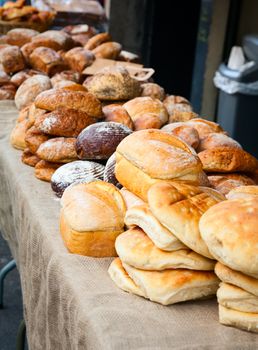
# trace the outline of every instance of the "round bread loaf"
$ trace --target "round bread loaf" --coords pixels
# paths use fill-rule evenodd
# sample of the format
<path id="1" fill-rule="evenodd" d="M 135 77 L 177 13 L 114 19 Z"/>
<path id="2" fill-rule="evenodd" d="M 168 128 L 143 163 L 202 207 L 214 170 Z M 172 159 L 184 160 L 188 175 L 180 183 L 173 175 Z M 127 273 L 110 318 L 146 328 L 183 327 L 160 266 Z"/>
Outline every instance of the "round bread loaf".
<path id="1" fill-rule="evenodd" d="M 122 124 L 113 122 L 101 122 L 99 123 L 93 124 L 84 129 L 79 135 L 77 139 L 76 146 L 76 150 L 79 158 L 92 160 L 97 159 L 107 159 L 115 152 L 116 148 L 121 141 L 127 136 L 132 133 L 132 130 Z"/>
<path id="2" fill-rule="evenodd" d="M 99 163 L 87 161 L 75 161 L 70 163 L 63 165 L 55 171 L 51 179 L 51 187 L 58 197 L 61 197 L 65 189 L 69 186 L 74 183 L 86 183 L 97 180 L 97 179 L 102 180 L 105 167 Z"/>

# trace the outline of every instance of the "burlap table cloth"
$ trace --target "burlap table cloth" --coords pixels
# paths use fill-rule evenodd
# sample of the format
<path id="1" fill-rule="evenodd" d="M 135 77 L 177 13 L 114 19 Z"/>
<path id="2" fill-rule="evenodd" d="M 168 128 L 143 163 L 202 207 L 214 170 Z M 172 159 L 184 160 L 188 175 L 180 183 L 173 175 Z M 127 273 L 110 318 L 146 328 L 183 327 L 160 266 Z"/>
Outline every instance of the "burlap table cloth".
<path id="1" fill-rule="evenodd" d="M 258 335 L 223 326 L 218 323 L 218 313 L 216 300 L 183 303 L 166 307 L 150 302 L 139 297 L 127 294 L 116 288 L 106 272 L 111 259 L 95 259 L 69 254 L 63 244 L 58 228 L 59 202 L 52 192 L 49 184 L 37 180 L 33 174 L 34 169 L 21 163 L 20 159 L 21 153 L 9 146 L 9 134 L 17 114 L 12 103 L 0 103 L 0 161 L 1 181 L 0 220 L 1 230 L 17 262 L 21 278 L 24 308 L 24 315 L 27 327 L 27 334 L 30 350 L 52 350 L 103 349 L 107 350 L 140 349 L 216 349 L 253 350 L 258 347 Z"/>

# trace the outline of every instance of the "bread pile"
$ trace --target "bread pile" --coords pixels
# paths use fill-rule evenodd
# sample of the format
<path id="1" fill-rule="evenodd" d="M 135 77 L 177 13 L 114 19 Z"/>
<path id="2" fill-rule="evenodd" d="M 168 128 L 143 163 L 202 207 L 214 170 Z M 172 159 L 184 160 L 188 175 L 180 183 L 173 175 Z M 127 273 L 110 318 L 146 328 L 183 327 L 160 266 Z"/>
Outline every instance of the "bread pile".
<path id="1" fill-rule="evenodd" d="M 215 267 L 215 272 L 221 281 L 217 294 L 219 306 L 219 318 L 221 323 L 257 333 L 258 331 L 258 186 L 249 186 L 235 189 L 229 193 L 228 197 L 233 198 L 215 205 L 204 213 L 200 221 L 200 233 L 210 252 L 218 262 Z"/>

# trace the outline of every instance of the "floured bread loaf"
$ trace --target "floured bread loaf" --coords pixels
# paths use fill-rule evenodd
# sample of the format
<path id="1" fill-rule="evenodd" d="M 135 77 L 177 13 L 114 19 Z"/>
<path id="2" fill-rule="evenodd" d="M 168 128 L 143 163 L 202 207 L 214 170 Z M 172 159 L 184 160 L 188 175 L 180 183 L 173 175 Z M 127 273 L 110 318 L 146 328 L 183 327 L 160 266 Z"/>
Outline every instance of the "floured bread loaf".
<path id="1" fill-rule="evenodd" d="M 65 189 L 69 186 L 74 183 L 85 183 L 98 180 L 103 180 L 104 166 L 98 163 L 86 161 L 75 161 L 70 163 L 63 165 L 56 170 L 51 179 L 51 187 L 58 197 L 61 197 Z"/>
<path id="2" fill-rule="evenodd" d="M 148 192 L 148 202 L 150 209 L 156 218 L 178 238 L 182 242 L 191 249 L 200 254 L 206 257 L 214 259 L 200 234 L 199 227 L 199 222 L 201 217 L 208 209 L 221 201 L 221 198 L 217 195 L 211 192 L 207 187 L 205 191 L 200 187 L 198 187 L 176 182 L 170 183 L 161 182 L 153 185 Z"/>
<path id="3" fill-rule="evenodd" d="M 67 188 L 64 193 L 61 200 L 62 208 L 60 222 L 60 230 L 68 250 L 73 253 L 97 257 L 116 256 L 115 245 L 114 247 L 116 237 L 123 232 L 124 226 L 125 204 L 123 199 L 118 189 L 111 184 L 99 181 L 83 184 L 76 184 Z"/>
<path id="4" fill-rule="evenodd" d="M 257 296 L 258 298 L 258 279 L 248 276 L 238 271 L 234 270 L 233 270 L 225 265 L 224 265 L 219 262 L 217 262 L 215 266 L 215 272 L 221 281 L 234 285 L 249 292 L 250 293 Z"/>
<path id="5" fill-rule="evenodd" d="M 131 192 L 127 190 L 127 189 L 123 187 L 120 191 L 124 199 L 126 205 L 126 209 L 128 210 L 133 207 L 136 206 L 140 205 L 145 204 L 143 200 L 138 197 Z"/>
<path id="6" fill-rule="evenodd" d="M 29 58 L 30 64 L 33 68 L 45 73 L 49 76 L 53 76 L 53 75 L 66 69 L 68 67 L 67 66 L 60 55 L 54 50 L 50 48 L 44 47 L 37 47 L 32 53 Z"/>
<path id="7" fill-rule="evenodd" d="M 245 198 L 249 196 L 258 196 L 258 186 L 252 185 L 248 185 L 250 186 L 244 185 L 246 186 L 240 186 L 231 190 L 227 195 L 228 200 L 229 199 L 232 199 Z"/>
<path id="8" fill-rule="evenodd" d="M 167 252 L 157 248 L 148 236 L 140 229 L 136 227 L 128 230 L 120 235 L 116 240 L 115 246 L 118 255 L 123 262 L 141 270 L 149 270 L 156 271 L 168 269 L 178 269 L 203 270 L 214 270 L 215 261 L 206 258 L 188 249 L 182 249 L 175 251 Z"/>
<path id="9" fill-rule="evenodd" d="M 42 133 L 39 129 L 34 126 L 31 126 L 26 132 L 25 136 L 25 140 L 26 148 L 28 148 L 29 149 L 31 153 L 36 154 L 37 151 L 41 144 L 49 140 L 49 136 Z"/>
<path id="10" fill-rule="evenodd" d="M 256 278 L 258 278 L 258 196 L 250 196 L 245 198 L 224 201 L 212 207 L 205 212 L 201 218 L 199 226 L 202 238 L 207 245 L 211 254 L 220 262 L 233 269 Z"/>
<path id="11" fill-rule="evenodd" d="M 258 333 L 258 313 L 243 312 L 235 310 L 219 305 L 219 320 L 222 324 L 242 329 L 248 331 Z"/>
<path id="12" fill-rule="evenodd" d="M 212 149 L 216 147 L 227 147 L 239 149 L 242 149 L 241 145 L 236 141 L 230 137 L 222 133 L 210 133 L 209 135 L 202 139 L 200 143 L 198 149 L 198 153 L 207 149 Z"/>
<path id="13" fill-rule="evenodd" d="M 231 309 L 244 312 L 257 313 L 258 313 L 258 297 L 248 292 L 243 289 L 227 283 L 222 282 L 217 292 L 218 303 L 223 306 Z"/>
<path id="14" fill-rule="evenodd" d="M 54 138 L 47 141 L 41 144 L 37 150 L 36 154 L 39 158 L 48 162 L 63 163 L 67 163 L 78 159 L 75 148 L 76 139 L 74 138 L 68 138 L 60 137 L 58 138 Z"/>
<path id="15" fill-rule="evenodd" d="M 146 271 L 135 268 L 124 263 L 121 265 L 115 262 L 116 263 L 112 263 L 109 269 L 109 273 L 114 282 L 122 289 L 128 291 L 128 274 L 134 283 L 141 291 L 144 297 L 153 301 L 164 305 L 168 305 L 189 300 L 200 299 L 204 299 L 210 297 L 215 294 L 218 287 L 219 281 L 213 272 L 205 271 L 198 271 L 182 269 L 155 271 Z M 133 288 L 130 292 L 140 294 L 137 289 Z M 124 269 L 127 273 L 127 274 L 122 270 Z"/>
<path id="16" fill-rule="evenodd" d="M 181 140 L 174 136 L 159 130 L 143 130 L 135 132 L 125 138 L 118 146 L 116 152 L 116 177 L 120 183 L 130 191 L 147 202 L 147 192 L 152 184 L 160 180 L 165 181 L 187 181 L 195 184 L 199 184 L 199 176 L 202 171 L 202 167 L 198 157 L 193 150 Z"/>
<path id="17" fill-rule="evenodd" d="M 70 35 L 69 35 L 63 31 L 53 30 L 48 30 L 33 37 L 32 39 L 32 43 L 36 44 L 37 46 L 48 47 L 56 51 L 64 49 L 65 50 L 69 50 L 74 44 L 72 39 Z"/>
<path id="18" fill-rule="evenodd" d="M 65 53 L 65 61 L 69 64 L 70 68 L 71 69 L 75 71 L 81 72 L 88 66 L 92 64 L 95 58 L 94 54 L 92 52 L 81 47 L 76 47 L 72 49 Z"/>
<path id="19" fill-rule="evenodd" d="M 125 218 L 125 224 L 129 227 L 133 227 L 137 226 L 143 230 L 157 247 L 166 251 L 174 251 L 186 248 L 186 246 L 170 231 L 157 220 L 150 210 L 147 204 L 140 205 L 135 205 L 127 210 Z"/>
<path id="20" fill-rule="evenodd" d="M 34 167 L 36 166 L 36 165 L 40 160 L 35 154 L 31 153 L 29 149 L 27 147 L 23 152 L 21 158 L 22 162 L 27 165 Z"/>
<path id="21" fill-rule="evenodd" d="M 164 100 L 163 103 L 167 110 L 169 115 L 169 123 L 171 123 L 181 121 L 185 121 L 191 119 L 198 115 L 192 114 L 192 108 L 189 101 L 185 98 L 180 96 L 170 95 L 171 96 L 167 96 Z M 186 112 L 186 114 L 184 118 L 182 118 L 178 112 L 182 112 L 182 113 Z"/>

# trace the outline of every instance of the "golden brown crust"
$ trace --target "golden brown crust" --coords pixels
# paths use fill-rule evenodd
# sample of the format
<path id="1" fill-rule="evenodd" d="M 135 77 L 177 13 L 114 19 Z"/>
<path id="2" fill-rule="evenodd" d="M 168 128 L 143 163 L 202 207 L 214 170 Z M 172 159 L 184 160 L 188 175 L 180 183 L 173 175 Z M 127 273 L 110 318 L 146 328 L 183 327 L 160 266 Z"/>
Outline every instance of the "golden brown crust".
<path id="1" fill-rule="evenodd" d="M 23 163 L 32 167 L 35 167 L 36 165 L 40 160 L 36 155 L 31 153 L 29 149 L 25 149 L 22 154 L 21 159 Z"/>
<path id="2" fill-rule="evenodd" d="M 194 119 L 187 121 L 187 124 L 195 128 L 198 132 L 199 136 L 201 140 L 209 135 L 209 134 L 214 133 L 223 133 L 225 134 L 224 130 L 220 127 L 220 125 L 214 122 L 206 120 L 202 118 L 194 118 Z"/>
<path id="3" fill-rule="evenodd" d="M 108 105 L 103 107 L 103 113 L 105 117 L 105 121 L 108 122 L 116 122 L 121 123 L 126 126 L 133 130 L 133 122 L 126 110 L 120 105 L 118 104 L 110 104 Z"/>
<path id="4" fill-rule="evenodd" d="M 15 85 L 8 83 L 7 84 L 3 84 L 0 88 L 0 100 L 13 100 L 15 97 L 16 89 Z"/>
<path id="5" fill-rule="evenodd" d="M 25 68 L 25 63 L 21 52 L 18 46 L 9 46 L 0 50 L 0 62 L 3 67 L 5 72 L 8 73 L 13 73 L 21 70 Z"/>
<path id="6" fill-rule="evenodd" d="M 253 185 L 255 185 L 254 181 L 250 178 L 247 176 L 243 174 L 233 173 L 228 173 L 230 174 L 212 175 L 208 176 L 209 182 L 210 180 L 211 187 L 217 190 L 225 195 L 227 194 L 233 189 L 240 186 Z"/>
<path id="7" fill-rule="evenodd" d="M 198 155 L 203 165 L 204 171 L 209 172 L 236 172 L 240 171 L 246 172 L 250 172 L 258 168 L 258 160 L 254 157 L 248 153 L 241 149 L 237 149 L 225 147 L 218 147 L 214 149 L 210 149 L 200 152 Z"/>
<path id="8" fill-rule="evenodd" d="M 75 71 L 81 72 L 88 66 L 92 64 L 95 58 L 94 54 L 90 51 L 83 48 L 77 47 L 66 52 L 65 56 L 65 60 L 68 64 L 71 69 Z"/>
<path id="9" fill-rule="evenodd" d="M 87 92 L 77 91 L 70 91 L 62 89 L 52 89 L 42 93 L 36 97 L 35 102 L 36 107 L 47 110 L 52 111 L 60 107 L 64 107 L 82 111 L 93 117 L 100 118 L 102 117 L 102 110 L 100 101 L 92 94 Z"/>
<path id="10" fill-rule="evenodd" d="M 35 154 L 37 151 L 40 145 L 49 139 L 49 136 L 42 133 L 39 129 L 34 126 L 33 126 L 27 130 L 25 136 L 25 140 L 26 148 L 28 148 L 29 149 L 31 153 Z"/>
<path id="11" fill-rule="evenodd" d="M 49 48 L 45 47 L 37 47 L 32 53 L 29 57 L 29 60 L 32 67 L 47 74 L 47 75 L 51 76 L 61 71 L 66 69 L 67 66 L 59 54 L 53 50 Z"/>
<path id="12" fill-rule="evenodd" d="M 107 42 L 98 46 L 94 49 L 92 51 L 96 58 L 100 58 L 111 59 L 116 60 L 120 53 L 122 49 L 122 45 L 116 42 Z"/>
<path id="13" fill-rule="evenodd" d="M 209 135 L 202 139 L 200 143 L 198 148 L 198 152 L 200 152 L 208 149 L 212 149 L 216 147 L 227 147 L 231 148 L 242 149 L 241 145 L 236 141 L 228 136 L 222 133 L 210 133 Z"/>
<path id="14" fill-rule="evenodd" d="M 50 182 L 51 180 L 51 178 L 57 168 L 58 168 L 63 164 L 57 163 L 53 163 L 47 162 L 43 160 L 40 160 L 35 166 L 35 171 L 34 173 L 36 178 L 37 178 L 43 181 Z"/>
<path id="15" fill-rule="evenodd" d="M 26 107 L 21 110 L 20 111 L 18 117 L 16 121 L 18 123 L 26 119 L 28 119 L 29 113 L 30 105 Z"/>
<path id="16" fill-rule="evenodd" d="M 88 50 L 92 50 L 96 48 L 98 46 L 105 42 L 111 41 L 112 39 L 109 33 L 103 32 L 105 33 L 100 33 L 95 35 L 91 38 L 88 41 L 84 47 L 84 48 Z"/>
<path id="17" fill-rule="evenodd" d="M 43 46 L 51 48 L 56 51 L 61 50 L 68 50 L 72 48 L 74 44 L 72 39 L 70 35 L 69 35 L 63 31 L 51 30 L 49 30 L 39 34 L 32 39 L 32 43 L 37 44 L 38 47 Z"/>
<path id="18" fill-rule="evenodd" d="M 27 79 L 35 75 L 40 74 L 40 72 L 36 70 L 30 69 L 26 69 L 21 71 L 20 71 L 12 76 L 10 81 L 18 87 Z"/>
<path id="19" fill-rule="evenodd" d="M 136 117 L 138 118 L 134 120 L 134 129 L 135 131 L 147 129 L 160 129 L 163 124 L 161 121 L 161 120 L 157 114 L 151 113 L 145 113 L 147 114 L 142 114 Z"/>
<path id="20" fill-rule="evenodd" d="M 183 122 L 176 122 L 178 123 L 173 123 L 165 125 L 162 129 L 166 132 L 170 133 L 180 138 L 187 143 L 187 144 L 195 149 L 197 149 L 198 146 L 200 141 L 199 136 L 199 135 L 196 129 L 190 126 Z"/>
<path id="21" fill-rule="evenodd" d="M 20 47 L 27 43 L 31 41 L 31 39 L 36 35 L 40 33 L 36 31 L 36 30 L 24 28 L 16 28 L 9 31 L 8 30 L 7 37 L 7 43 L 11 45 L 15 45 Z"/>
<path id="22" fill-rule="evenodd" d="M 76 139 L 74 138 L 69 138 L 60 137 L 56 138 L 53 138 L 49 140 L 48 140 L 40 145 L 36 153 L 39 158 L 48 162 L 61 163 L 67 163 L 78 159 L 77 154 L 75 148 Z"/>
<path id="23" fill-rule="evenodd" d="M 145 83 L 141 85 L 142 89 L 142 91 L 141 96 L 143 97 L 148 96 L 154 99 L 158 99 L 162 101 L 164 100 L 165 96 L 165 92 L 163 88 L 157 84 L 153 83 Z"/>
<path id="24" fill-rule="evenodd" d="M 47 111 L 36 107 L 34 103 L 33 103 L 29 105 L 28 118 L 30 126 L 30 127 L 33 126 L 38 117 L 39 117 L 47 112 Z"/>
<path id="25" fill-rule="evenodd" d="M 169 116 L 169 123 L 182 122 L 186 122 L 195 118 L 198 118 L 198 114 L 192 111 L 186 110 L 174 109 L 173 112 L 173 114 Z M 185 108 L 186 109 L 189 107 Z"/>

